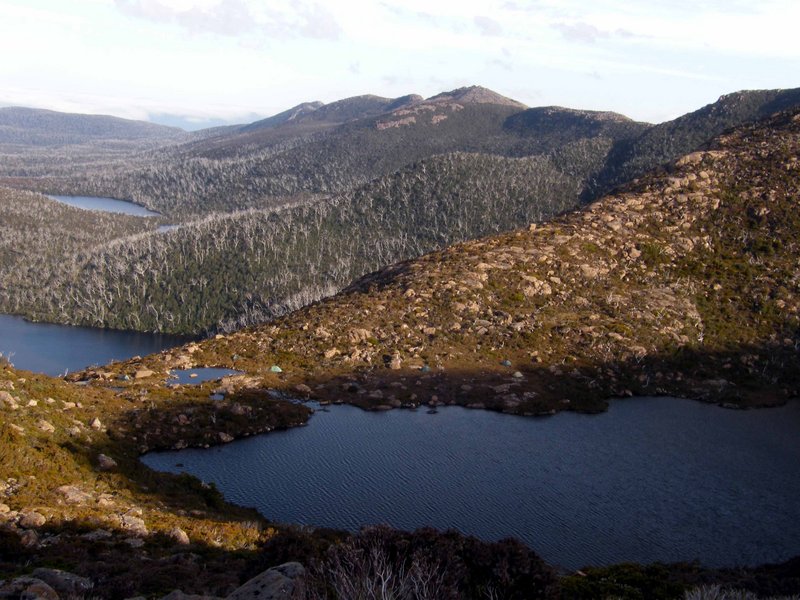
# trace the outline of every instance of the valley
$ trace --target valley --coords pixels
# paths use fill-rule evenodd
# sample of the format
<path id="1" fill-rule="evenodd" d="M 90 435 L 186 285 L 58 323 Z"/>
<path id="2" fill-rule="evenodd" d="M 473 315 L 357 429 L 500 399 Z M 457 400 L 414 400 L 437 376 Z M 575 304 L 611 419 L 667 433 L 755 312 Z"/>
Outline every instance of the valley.
<path id="1" fill-rule="evenodd" d="M 483 89 L 467 88 L 426 99 L 362 97 L 330 107 L 308 104 L 260 124 L 160 141 L 118 160 L 97 154 L 60 163 L 31 154 L 5 164 L 0 202 L 4 226 L 0 246 L 0 309 L 40 321 L 208 336 L 73 372 L 61 380 L 0 365 L 0 550 L 0 573 L 16 576 L 25 565 L 60 566 L 94 580 L 108 597 L 161 596 L 179 582 L 184 592 L 224 595 L 267 567 L 294 560 L 320 565 L 347 547 L 414 548 L 443 568 L 451 589 L 472 598 L 500 585 L 509 598 L 676 597 L 707 582 L 743 587 L 760 594 L 796 594 L 798 582 L 793 509 L 793 434 L 800 383 L 800 274 L 798 270 L 800 134 L 797 91 L 742 92 L 670 123 L 650 127 L 614 114 L 524 107 Z M 379 527 L 353 534 L 356 524 L 305 520 L 316 528 L 280 525 L 280 511 L 257 513 L 225 502 L 252 502 L 182 473 L 182 453 L 165 459 L 166 474 L 147 469 L 148 451 L 195 449 L 225 454 L 240 444 L 294 439 L 332 415 L 345 415 L 339 428 L 405 419 L 447 446 L 447 418 L 472 422 L 454 464 L 469 463 L 472 437 L 490 432 L 497 459 L 515 454 L 507 475 L 550 464 L 538 457 L 558 444 L 527 447 L 525 439 L 552 428 L 557 441 L 577 422 L 598 430 L 599 440 L 553 477 L 567 486 L 532 515 L 562 496 L 586 497 L 570 486 L 641 480 L 648 468 L 679 473 L 664 483 L 678 498 L 703 497 L 667 514 L 709 520 L 711 528 L 658 521 L 668 532 L 653 529 L 654 496 L 610 501 L 641 524 L 623 527 L 619 513 L 578 530 L 578 539 L 617 522 L 620 542 L 574 555 L 557 540 L 580 504 L 568 504 L 548 539 L 499 540 L 507 531 L 474 530 L 483 539 L 424 529 L 409 534 Z M 128 198 L 163 215 L 150 218 L 93 212 L 55 203 L 41 192 Z M 207 367 L 238 371 L 217 381 L 175 384 L 173 370 Z M 715 551 L 690 564 L 691 534 L 718 542 Z M 639 475 L 612 470 L 635 442 L 637 449 Z M 739 522 L 756 514 L 765 527 L 746 540 L 735 535 Z M 737 437 L 775 450 L 745 469 L 755 451 L 734 447 Z M 683 539 L 667 552 L 654 551 L 669 532 Z M 753 475 L 747 498 L 737 497 L 735 480 Z M 689 455 L 710 460 L 684 480 Z M 359 434 L 338 429 L 326 435 L 345 445 Z M 603 464 L 574 480 L 568 476 L 603 456 Z M 482 509 L 493 514 L 513 496 L 503 494 Z M 424 523 L 466 528 L 424 512 Z M 722 534 L 714 511 L 731 512 Z M 425 445 L 407 433 L 399 447 Z M 149 576 L 139 584 L 126 573 L 144 570 Z M 335 471 L 324 464 L 310 485 Z M 504 528 L 523 517 L 511 507 Z M 615 420 L 631 408 L 640 420 Z M 670 564 L 614 565 L 629 560 Z M 616 552 L 630 543 L 643 553 Z M 512 501 L 537 493 L 526 487 Z"/>
<path id="2" fill-rule="evenodd" d="M 725 96 L 716 103 L 657 127 L 635 122 L 615 113 L 582 111 L 554 107 L 530 109 L 481 87 L 457 89 L 425 100 L 414 95 L 400 98 L 356 97 L 322 106 L 304 105 L 266 122 L 189 134 L 177 142 L 159 141 L 159 147 L 101 159 L 106 148 L 98 142 L 88 150 L 84 142 L 57 146 L 57 151 L 72 158 L 62 161 L 17 147 L 0 165 L 0 183 L 48 193 L 125 198 L 165 215 L 158 224 L 182 225 L 159 236 L 154 223 L 115 220 L 112 228 L 86 239 L 80 219 L 55 212 L 44 230 L 39 214 L 24 217 L 40 221 L 39 234 L 58 238 L 64 249 L 57 258 L 34 238 L 3 236 L 15 246 L 0 284 L 0 311 L 63 324 L 196 335 L 223 332 L 261 323 L 339 291 L 355 279 L 388 265 L 468 240 L 543 221 L 592 201 L 614 186 L 698 148 L 725 129 L 800 103 L 800 90 L 742 92 Z M 13 200 L 15 192 L 6 188 L 0 210 L 41 211 L 44 204 Z M 32 289 L 30 281 L 48 281 Z"/>

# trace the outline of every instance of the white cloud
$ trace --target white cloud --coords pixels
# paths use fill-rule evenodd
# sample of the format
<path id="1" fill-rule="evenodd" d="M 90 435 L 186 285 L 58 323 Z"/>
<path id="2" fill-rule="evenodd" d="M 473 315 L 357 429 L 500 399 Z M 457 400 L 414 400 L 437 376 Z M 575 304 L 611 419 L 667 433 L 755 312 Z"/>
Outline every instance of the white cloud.
<path id="1" fill-rule="evenodd" d="M 571 41 L 578 41 L 588 43 L 595 43 L 600 38 L 606 38 L 610 37 L 609 32 L 603 31 L 590 24 L 582 22 L 578 22 L 573 24 L 558 23 L 553 26 L 561 32 L 564 38 Z"/>
<path id="2" fill-rule="evenodd" d="M 492 36 L 500 36 L 503 32 L 503 27 L 499 22 L 489 17 L 480 15 L 474 17 L 474 22 L 475 24 L 483 35 Z"/>
<path id="3" fill-rule="evenodd" d="M 396 97 L 413 91 L 428 96 L 462 84 L 482 84 L 531 105 L 545 103 L 617 110 L 642 119 L 663 113 L 661 106 L 693 108 L 735 89 L 800 86 L 800 49 L 794 30 L 800 19 L 800 3 L 796 0 L 676 0 L 658 3 L 647 0 L 443 0 L 353 0 L 333 4 L 315 0 L 95 0 L 0 0 L 0 101 L 54 108 L 135 116 L 158 113 L 201 118 L 274 114 L 308 99 L 328 101 L 365 92 Z"/>
<path id="4" fill-rule="evenodd" d="M 320 39 L 335 39 L 339 36 L 341 29 L 332 13 L 321 4 L 314 2 L 285 2 L 257 3 L 247 0 L 185 1 L 176 3 L 165 0 L 114 0 L 114 4 L 123 14 L 155 22 L 177 25 L 192 33 L 209 33 L 228 36 L 246 36 L 255 33 L 281 39 L 304 37 Z"/>

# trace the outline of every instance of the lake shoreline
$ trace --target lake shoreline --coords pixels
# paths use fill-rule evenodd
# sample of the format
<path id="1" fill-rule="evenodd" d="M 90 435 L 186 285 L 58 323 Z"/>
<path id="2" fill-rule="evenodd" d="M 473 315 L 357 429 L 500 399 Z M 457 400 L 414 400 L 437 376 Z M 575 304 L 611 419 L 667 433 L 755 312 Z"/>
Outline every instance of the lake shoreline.
<path id="1" fill-rule="evenodd" d="M 27 436 L 13 434 L 11 448 L 20 448 L 24 454 L 58 451 L 30 482 L 15 471 L 17 462 L 2 462 L 0 485 L 6 492 L 1 500 L 10 506 L 11 512 L 0 516 L 0 536 L 23 537 L 32 547 L 19 545 L 12 562 L 0 560 L 0 574 L 20 573 L 53 560 L 74 573 L 100 577 L 108 566 L 115 576 L 123 563 L 134 573 L 174 570 L 175 557 L 201 551 L 205 564 L 225 566 L 225 572 L 241 580 L 240 568 L 266 559 L 278 562 L 285 551 L 307 564 L 317 555 L 309 551 L 348 539 L 349 534 L 329 530 L 277 525 L 255 512 L 224 501 L 213 486 L 203 486 L 195 477 L 162 475 L 141 464 L 128 417 L 135 412 L 149 413 L 151 402 L 156 413 L 172 407 L 176 400 L 165 396 L 126 398 L 96 386 L 77 386 L 41 375 L 21 372 L 0 365 L 0 386 L 19 402 L 19 409 L 3 414 L 14 415 L 13 424 L 30 432 Z M 685 562 L 666 565 L 615 565 L 572 571 L 558 578 L 560 585 L 603 586 L 611 579 L 624 583 L 631 576 L 638 584 L 692 586 L 699 582 L 739 585 L 757 576 L 770 584 L 770 594 L 779 589 L 791 594 L 791 575 L 798 559 L 760 567 L 712 569 Z M 199 571 L 188 591 L 201 592 L 226 583 L 212 571 Z M 47 526 L 25 529 L 15 525 L 18 514 L 33 507 L 47 518 Z M 499 550 L 499 546 L 454 534 L 436 533 L 437 538 Z M 103 472 L 96 464 L 98 451 L 112 457 L 119 465 Z M 125 522 L 131 527 L 147 527 L 146 532 L 120 527 L 120 515 L 139 515 Z M 42 432 L 36 424 L 44 418 L 55 426 L 55 433 Z M 188 533 L 189 543 L 175 541 L 180 532 Z M 84 423 L 79 433 L 67 433 L 77 422 Z M 95 560 L 99 550 L 108 559 L 102 565 Z M 76 500 L 63 501 L 62 493 L 75 495 Z M 128 580 L 111 577 L 103 585 Z M 419 415 L 435 422 L 441 415 Z M 516 546 L 535 556 L 526 545 Z"/>
<path id="2" fill-rule="evenodd" d="M 554 533 L 542 516 L 555 509 L 559 522 L 566 517 L 558 507 L 574 495 L 567 482 L 578 476 L 581 487 L 603 485 L 601 475 L 586 467 L 593 459 L 570 460 L 556 469 L 563 474 L 550 481 L 554 453 L 562 461 L 578 448 L 586 447 L 591 456 L 615 456 L 616 470 L 625 473 L 645 455 L 649 469 L 665 475 L 675 468 L 683 478 L 693 456 L 709 456 L 717 447 L 732 452 L 731 441 L 718 430 L 751 422 L 753 417 L 684 399 L 637 398 L 627 402 L 613 402 L 607 415 L 581 415 L 565 413 L 553 420 L 505 419 L 504 415 L 466 410 L 462 407 L 442 407 L 435 416 L 422 410 L 380 414 L 349 406 L 318 410 L 304 423 L 286 428 L 285 435 L 246 437 L 217 448 L 148 454 L 141 458 L 147 466 L 176 474 L 189 473 L 218 487 L 227 500 L 241 506 L 255 506 L 265 518 L 282 523 L 357 531 L 362 525 L 384 523 L 404 531 L 427 525 L 443 530 L 452 527 L 488 542 L 512 535 L 542 554 L 548 562 L 578 569 L 590 560 L 556 558 L 564 551 L 552 548 Z M 658 500 L 613 498 L 615 491 L 594 492 L 604 499 L 592 512 L 609 510 L 608 505 L 624 507 L 623 515 L 608 518 L 609 540 L 622 533 L 635 539 L 635 525 L 625 525 L 626 519 L 655 519 L 650 528 L 661 521 L 652 514 L 688 514 L 675 520 L 676 530 L 695 520 L 697 511 L 707 512 L 708 497 L 690 487 L 671 508 L 659 507 L 669 494 Z M 708 467 L 715 475 L 706 478 L 724 510 L 740 511 L 743 500 L 731 501 L 723 473 L 731 466 Z M 668 555 L 653 549 L 649 561 L 636 554 L 607 557 L 593 564 L 610 565 L 626 560 L 643 563 L 672 561 L 688 557 L 691 551 Z M 516 499 L 526 497 L 533 508 L 542 502 L 541 510 L 516 508 L 507 529 L 483 529 L 488 522 L 506 523 L 504 503 L 515 506 Z M 463 516 L 458 483 L 450 482 L 448 473 L 460 473 L 469 503 L 481 506 L 480 517 Z M 668 456 L 677 449 L 687 454 L 677 465 L 664 464 L 648 444 L 660 434 L 666 438 L 661 445 Z M 796 403 L 790 413 L 761 413 L 756 420 L 776 435 L 778 430 L 764 424 L 787 419 L 796 420 Z M 557 536 L 567 548 L 577 547 L 585 535 L 574 536 L 574 525 Z M 691 526 L 697 549 L 711 543 L 699 523 Z M 338 481 L 347 481 L 357 489 L 358 501 L 339 488 Z M 450 454 L 460 458 L 440 472 L 437 464 Z M 746 480 L 747 462 L 736 462 L 739 483 Z M 660 531 L 658 546 L 681 536 Z M 701 552 L 702 563 L 717 567 L 735 562 L 715 562 Z M 680 436 L 702 437 L 710 441 L 684 444 Z M 440 503 L 453 508 L 448 517 L 432 508 Z M 541 457 L 533 463 L 512 458 L 516 454 Z M 504 489 L 502 504 L 487 489 Z M 648 488 L 647 474 L 630 475 Z M 620 439 L 633 456 L 624 456 L 617 447 Z M 679 490 L 677 480 L 665 485 L 664 490 Z M 744 486 L 756 491 L 765 484 L 752 482 Z M 749 439 L 750 426 L 741 428 L 741 438 Z M 518 482 L 509 488 L 510 473 L 516 473 Z M 265 478 L 266 489 L 251 480 Z M 624 478 L 611 487 L 625 489 Z M 761 564 L 755 553 L 748 564 Z M 414 498 L 411 513 L 405 496 Z M 682 497 L 693 498 L 699 494 L 687 507 Z M 482 442 L 472 441 L 479 430 Z M 522 491 L 530 484 L 538 491 Z M 630 421 L 630 415 L 639 414 L 639 420 Z M 649 423 L 649 414 L 661 424 Z M 395 480 L 406 482 L 396 490 Z M 387 497 L 394 500 L 380 509 Z M 622 476 L 609 474 L 609 482 Z M 358 455 L 363 462 L 349 463 Z M 358 447 L 348 444 L 357 437 Z M 690 476 L 695 481 L 701 469 Z M 468 440 L 459 441 L 469 431 Z"/>

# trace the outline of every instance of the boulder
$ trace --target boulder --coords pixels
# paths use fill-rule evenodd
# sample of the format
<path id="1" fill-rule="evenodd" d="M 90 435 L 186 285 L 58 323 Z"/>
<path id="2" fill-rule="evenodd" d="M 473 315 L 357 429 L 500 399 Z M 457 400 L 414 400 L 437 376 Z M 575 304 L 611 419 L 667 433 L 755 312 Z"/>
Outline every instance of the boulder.
<path id="1" fill-rule="evenodd" d="M 41 418 L 37 423 L 37 428 L 41 431 L 47 433 L 51 433 L 55 432 L 55 427 L 49 422 Z"/>
<path id="2" fill-rule="evenodd" d="M 89 579 L 64 571 L 58 569 L 44 568 L 38 568 L 33 571 L 32 576 L 39 579 L 47 584 L 52 588 L 60 595 L 68 598 L 73 597 L 82 597 L 88 594 L 93 587 L 93 582 Z"/>
<path id="3" fill-rule="evenodd" d="M 600 270 L 597 268 L 587 264 L 581 264 L 580 268 L 582 275 L 587 279 L 593 279 L 597 278 L 600 274 Z"/>
<path id="4" fill-rule="evenodd" d="M 0 407 L 5 407 L 13 410 L 18 408 L 17 399 L 8 392 L 6 391 L 0 391 Z"/>
<path id="5" fill-rule="evenodd" d="M 311 389 L 308 385 L 304 384 L 300 383 L 302 384 L 297 384 L 294 388 L 295 391 L 299 393 L 307 396 L 312 394 L 312 390 Z"/>
<path id="6" fill-rule="evenodd" d="M 99 418 L 96 417 L 91 420 L 89 424 L 91 428 L 98 431 L 103 429 L 103 425 Z"/>
<path id="7" fill-rule="evenodd" d="M 231 414 L 239 416 L 242 416 L 249 412 L 246 407 L 235 401 L 228 409 Z"/>
<path id="8" fill-rule="evenodd" d="M 176 542 L 181 545 L 190 545 L 190 540 L 186 532 L 179 527 L 175 527 L 168 532 L 167 535 Z"/>
<path id="9" fill-rule="evenodd" d="M 147 369 L 140 369 L 135 372 L 134 377 L 136 379 L 143 379 L 151 377 L 154 375 L 154 371 Z"/>
<path id="10" fill-rule="evenodd" d="M 73 504 L 80 504 L 88 501 L 92 499 L 92 495 L 82 490 L 76 486 L 70 485 L 64 485 L 57 488 L 55 491 L 63 496 L 66 502 Z"/>
<path id="11" fill-rule="evenodd" d="M 174 590 L 174 591 L 161 598 L 160 600 L 222 600 L 221 598 L 214 596 L 199 595 L 191 594 L 187 594 L 179 590 Z"/>
<path id="12" fill-rule="evenodd" d="M 81 536 L 83 539 L 88 540 L 93 542 L 103 540 L 107 540 L 113 537 L 113 535 L 110 531 L 103 529 L 95 529 L 90 532 L 86 533 Z"/>
<path id="13" fill-rule="evenodd" d="M 35 531 L 31 530 L 24 530 L 20 535 L 20 541 L 23 546 L 27 548 L 32 548 L 38 545 L 39 541 L 39 536 Z"/>
<path id="14" fill-rule="evenodd" d="M 372 333 L 368 330 L 363 328 L 355 328 L 350 330 L 348 334 L 348 340 L 353 344 L 357 344 L 363 342 L 372 337 Z"/>
<path id="15" fill-rule="evenodd" d="M 123 515 L 120 519 L 120 523 L 123 529 L 135 535 L 142 536 L 147 536 L 148 531 L 144 521 L 140 518 L 129 515 Z"/>
<path id="16" fill-rule="evenodd" d="M 299 590 L 305 575 L 305 568 L 298 562 L 289 562 L 270 569 L 256 576 L 227 596 L 226 600 L 288 600 L 294 597 Z"/>
<path id="17" fill-rule="evenodd" d="M 47 521 L 45 516 L 38 512 L 32 510 L 21 513 L 19 524 L 22 527 L 28 529 L 37 528 L 43 526 Z"/>
<path id="18" fill-rule="evenodd" d="M 37 578 L 28 576 L 23 576 L 4 584 L 0 584 L 0 598 L 18 598 L 28 600 L 59 600 L 59 595 L 54 589 L 45 582 Z"/>
<path id="19" fill-rule="evenodd" d="M 97 458 L 98 467 L 104 471 L 108 471 L 113 469 L 118 466 L 116 461 L 112 458 L 104 454 L 99 454 Z"/>

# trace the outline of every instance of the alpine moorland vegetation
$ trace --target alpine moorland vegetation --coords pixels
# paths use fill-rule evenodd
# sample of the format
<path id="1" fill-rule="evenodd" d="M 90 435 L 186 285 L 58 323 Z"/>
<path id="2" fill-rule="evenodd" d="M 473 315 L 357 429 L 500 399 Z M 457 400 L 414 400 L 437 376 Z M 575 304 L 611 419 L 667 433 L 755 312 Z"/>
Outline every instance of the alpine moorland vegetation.
<path id="1" fill-rule="evenodd" d="M 800 115 L 794 111 L 722 136 L 705 150 L 685 156 L 665 170 L 640 179 L 584 209 L 526 229 L 462 244 L 378 271 L 331 298 L 261 326 L 203 342 L 187 364 L 233 366 L 288 390 L 303 384 L 321 401 L 342 401 L 373 409 L 451 403 L 521 414 L 541 414 L 561 410 L 602 410 L 612 396 L 667 394 L 741 406 L 780 404 L 800 394 L 800 273 L 797 262 L 800 221 L 797 210 L 800 175 Z M 180 352 L 116 366 L 115 373 L 129 373 L 144 365 L 162 380 Z M 280 375 L 267 372 L 271 363 L 283 367 Z"/>
<path id="2" fill-rule="evenodd" d="M 259 327 L 72 375 L 78 385 L 0 366 L 0 576 L 12 580 L 39 567 L 61 567 L 85 579 L 99 597 L 161 596 L 177 586 L 187 592 L 224 595 L 267 567 L 299 559 L 309 568 L 306 592 L 341 599 L 385 581 L 432 591 L 409 598 L 666 598 L 793 594 L 800 588 L 798 559 L 764 567 L 709 570 L 697 564 L 593 566 L 561 577 L 519 542 L 484 543 L 452 532 L 419 531 L 410 534 L 377 527 L 357 534 L 276 526 L 250 511 L 227 505 L 215 490 L 190 477 L 152 473 L 136 459 L 150 449 L 223 444 L 237 437 L 302 424 L 310 413 L 304 405 L 282 399 L 274 391 L 377 409 L 454 403 L 527 415 L 563 410 L 602 410 L 609 395 L 674 394 L 737 406 L 777 404 L 799 396 L 800 274 L 796 258 L 800 229 L 797 207 L 800 176 L 800 112 L 793 111 L 721 136 L 709 147 L 621 189 L 585 209 L 536 226 L 465 243 L 378 271 L 332 297 Z M 194 386 L 165 386 L 171 367 L 234 365 L 245 374 Z M 224 401 L 209 399 L 216 386 L 225 388 Z"/>

